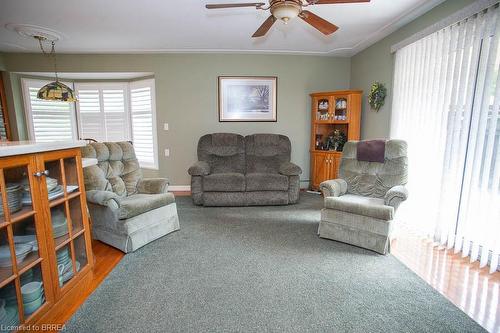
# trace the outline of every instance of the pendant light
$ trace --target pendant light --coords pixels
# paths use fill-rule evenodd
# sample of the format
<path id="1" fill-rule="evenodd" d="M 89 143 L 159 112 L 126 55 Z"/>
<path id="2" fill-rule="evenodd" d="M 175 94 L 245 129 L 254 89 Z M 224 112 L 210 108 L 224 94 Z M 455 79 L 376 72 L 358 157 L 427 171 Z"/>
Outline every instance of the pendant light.
<path id="1" fill-rule="evenodd" d="M 71 88 L 59 81 L 57 72 L 57 68 L 55 46 L 55 41 L 51 41 L 51 48 L 50 52 L 46 52 L 43 47 L 43 42 L 48 40 L 47 38 L 40 36 L 33 36 L 38 40 L 42 53 L 48 55 L 53 58 L 54 66 L 55 77 L 55 81 L 47 84 L 38 90 L 37 97 L 38 99 L 54 101 L 69 102 L 77 102 L 74 92 Z"/>

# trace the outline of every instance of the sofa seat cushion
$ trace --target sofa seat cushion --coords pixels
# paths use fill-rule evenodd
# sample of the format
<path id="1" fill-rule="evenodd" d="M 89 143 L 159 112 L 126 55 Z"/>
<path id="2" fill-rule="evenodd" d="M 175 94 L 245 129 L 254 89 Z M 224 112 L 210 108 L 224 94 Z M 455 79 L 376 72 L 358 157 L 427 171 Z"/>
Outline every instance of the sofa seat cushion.
<path id="1" fill-rule="evenodd" d="M 345 212 L 383 220 L 388 221 L 393 219 L 394 213 L 394 208 L 390 206 L 386 206 L 383 199 L 362 196 L 350 194 L 348 194 L 338 197 L 329 197 L 325 198 L 325 208 L 337 210 Z"/>
<path id="2" fill-rule="evenodd" d="M 203 191 L 222 192 L 240 192 L 245 191 L 245 176 L 240 173 L 215 173 L 203 177 Z"/>
<path id="3" fill-rule="evenodd" d="M 120 200 L 120 206 L 118 212 L 118 219 L 128 219 L 133 217 L 158 208 L 175 202 L 175 199 L 173 193 L 164 193 L 160 194 L 135 194 L 124 198 Z"/>
<path id="4" fill-rule="evenodd" d="M 250 173 L 246 175 L 246 191 L 287 191 L 289 186 L 288 181 L 288 177 L 280 174 L 268 173 Z"/>

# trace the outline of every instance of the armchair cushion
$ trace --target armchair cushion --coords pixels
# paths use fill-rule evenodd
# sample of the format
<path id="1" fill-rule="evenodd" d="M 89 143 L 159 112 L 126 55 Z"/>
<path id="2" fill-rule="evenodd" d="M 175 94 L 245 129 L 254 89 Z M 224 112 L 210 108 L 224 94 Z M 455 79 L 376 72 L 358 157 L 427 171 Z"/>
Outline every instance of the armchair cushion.
<path id="1" fill-rule="evenodd" d="M 386 206 L 383 199 L 347 194 L 339 197 L 329 197 L 325 198 L 325 208 L 332 209 L 354 214 L 388 221 L 393 219 L 394 213 L 394 208 L 391 206 Z"/>
<path id="2" fill-rule="evenodd" d="M 174 194 L 170 193 L 163 193 L 159 194 L 135 194 L 121 199 L 118 214 L 118 219 L 128 219 L 133 217 L 175 202 Z"/>
<path id="3" fill-rule="evenodd" d="M 399 185 L 400 186 L 395 186 L 390 189 L 389 190 L 386 194 L 384 198 L 384 203 L 389 206 L 391 206 L 396 210 L 402 202 L 406 200 L 408 197 L 408 191 L 405 186 Z"/>
<path id="4" fill-rule="evenodd" d="M 137 185 L 137 192 L 140 194 L 156 194 L 167 193 L 169 183 L 167 179 L 163 178 L 147 178 L 139 180 L 139 181 Z"/>
<path id="5" fill-rule="evenodd" d="M 280 174 L 288 176 L 297 176 L 303 173 L 300 167 L 295 164 L 291 162 L 285 162 L 280 165 L 279 172 Z"/>
<path id="6" fill-rule="evenodd" d="M 245 191 L 245 176 L 240 173 L 217 173 L 215 174 L 211 174 L 203 177 L 203 190 L 211 192 L 241 192 Z"/>
<path id="7" fill-rule="evenodd" d="M 347 183 L 345 180 L 341 179 L 337 179 L 333 180 L 329 180 L 325 181 L 320 184 L 320 189 L 322 192 L 325 198 L 330 197 L 338 197 L 343 195 L 347 193 Z"/>
<path id="8" fill-rule="evenodd" d="M 246 191 L 287 191 L 289 186 L 288 177 L 284 175 L 273 173 L 250 173 L 246 175 Z"/>
<path id="9" fill-rule="evenodd" d="M 202 176 L 209 175 L 210 173 L 210 167 L 208 163 L 204 161 L 198 161 L 193 165 L 188 169 L 189 176 L 190 175 L 195 176 Z"/>
<path id="10" fill-rule="evenodd" d="M 106 206 L 110 208 L 115 209 L 119 208 L 121 199 L 118 195 L 113 192 L 109 191 L 95 190 L 86 191 L 86 197 L 88 202 L 102 206 Z"/>

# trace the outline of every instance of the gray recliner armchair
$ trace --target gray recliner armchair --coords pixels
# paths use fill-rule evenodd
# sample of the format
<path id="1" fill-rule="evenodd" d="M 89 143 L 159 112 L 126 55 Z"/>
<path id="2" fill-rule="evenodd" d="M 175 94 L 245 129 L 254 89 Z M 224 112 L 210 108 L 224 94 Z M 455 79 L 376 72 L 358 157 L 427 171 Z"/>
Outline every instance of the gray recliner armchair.
<path id="1" fill-rule="evenodd" d="M 324 208 L 321 212 L 321 219 L 318 231 L 320 237 L 339 241 L 368 249 L 385 255 L 390 249 L 390 235 L 395 213 L 401 203 L 407 199 L 408 193 L 404 186 L 407 182 L 408 167 L 406 142 L 399 140 L 391 140 L 384 142 L 378 142 L 379 152 L 379 157 L 377 162 L 377 153 L 368 151 L 363 158 L 358 151 L 358 144 L 363 144 L 362 149 L 369 148 L 374 141 L 360 143 L 352 141 L 345 144 L 339 171 L 339 179 L 325 181 L 319 185 L 324 197 Z"/>
<path id="2" fill-rule="evenodd" d="M 92 221 L 92 230 L 94 238 L 117 248 L 126 253 L 131 252 L 169 233 L 179 229 L 179 222 L 174 195 L 168 192 L 168 181 L 163 178 L 144 179 L 132 144 L 128 142 L 107 143 L 92 143 L 82 148 L 82 157 L 98 159 L 98 164 L 84 168 L 84 178 L 87 200 Z"/>

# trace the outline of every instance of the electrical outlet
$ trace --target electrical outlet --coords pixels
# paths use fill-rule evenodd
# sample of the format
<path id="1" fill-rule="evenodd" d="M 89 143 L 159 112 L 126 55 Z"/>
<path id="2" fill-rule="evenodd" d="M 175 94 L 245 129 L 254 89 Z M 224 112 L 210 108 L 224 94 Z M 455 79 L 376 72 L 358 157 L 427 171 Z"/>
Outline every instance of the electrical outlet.
<path id="1" fill-rule="evenodd" d="M 170 155 L 170 150 L 169 149 L 165 149 L 164 152 L 165 157 L 169 157 Z"/>
<path id="2" fill-rule="evenodd" d="M 169 130 L 169 124 L 168 123 L 164 123 L 164 130 L 167 131 Z"/>

